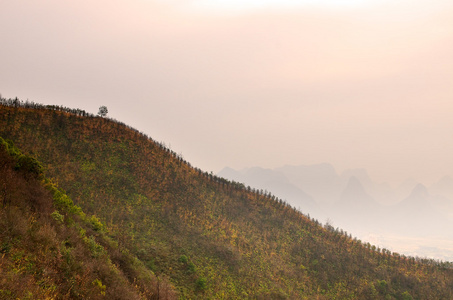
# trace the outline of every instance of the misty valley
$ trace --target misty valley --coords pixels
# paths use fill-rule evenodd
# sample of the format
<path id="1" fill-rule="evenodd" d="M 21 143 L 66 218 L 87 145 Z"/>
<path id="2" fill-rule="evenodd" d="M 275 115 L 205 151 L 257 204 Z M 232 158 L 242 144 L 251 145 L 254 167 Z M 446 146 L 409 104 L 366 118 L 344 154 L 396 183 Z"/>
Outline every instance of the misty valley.
<path id="1" fill-rule="evenodd" d="M 448 176 L 443 177 L 439 181 L 428 187 L 413 180 L 408 179 L 394 189 L 387 183 L 378 184 L 372 181 L 365 169 L 348 169 L 338 175 L 333 166 L 329 164 L 288 166 L 272 169 L 265 169 L 257 167 L 237 171 L 226 167 L 217 175 L 270 192 L 287 201 L 293 206 L 325 223 L 379 246 L 411 255 L 453 261 L 453 234 L 450 229 L 453 228 L 453 180 Z"/>

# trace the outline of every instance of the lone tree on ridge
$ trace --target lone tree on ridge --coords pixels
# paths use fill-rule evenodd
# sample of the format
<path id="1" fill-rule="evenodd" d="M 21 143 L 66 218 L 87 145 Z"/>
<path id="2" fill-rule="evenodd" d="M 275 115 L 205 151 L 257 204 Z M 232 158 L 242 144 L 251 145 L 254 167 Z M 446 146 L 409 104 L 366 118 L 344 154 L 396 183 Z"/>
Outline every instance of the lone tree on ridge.
<path id="1" fill-rule="evenodd" d="M 106 106 L 103 106 L 99 107 L 98 115 L 102 117 L 104 117 L 108 114 L 108 110 Z"/>

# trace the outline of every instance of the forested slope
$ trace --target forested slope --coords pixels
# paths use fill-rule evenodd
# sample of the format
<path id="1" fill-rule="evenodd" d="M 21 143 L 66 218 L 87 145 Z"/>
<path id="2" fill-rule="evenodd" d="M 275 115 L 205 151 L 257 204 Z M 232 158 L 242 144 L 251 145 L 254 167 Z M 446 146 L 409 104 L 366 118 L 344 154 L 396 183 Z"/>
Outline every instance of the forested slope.
<path id="1" fill-rule="evenodd" d="M 118 242 L 118 249 L 137 256 L 141 262 L 161 280 L 168 278 L 180 298 L 198 298 L 309 299 L 453 299 L 453 271 L 450 264 L 407 257 L 363 243 L 339 229 L 323 226 L 271 195 L 206 173 L 194 168 L 174 153 L 145 135 L 116 121 L 87 114 L 83 111 L 29 104 L 3 99 L 0 108 L 0 136 L 12 140 L 20 149 L 42 161 L 46 176 L 53 179 L 89 215 L 96 215 L 105 225 L 105 235 Z"/>

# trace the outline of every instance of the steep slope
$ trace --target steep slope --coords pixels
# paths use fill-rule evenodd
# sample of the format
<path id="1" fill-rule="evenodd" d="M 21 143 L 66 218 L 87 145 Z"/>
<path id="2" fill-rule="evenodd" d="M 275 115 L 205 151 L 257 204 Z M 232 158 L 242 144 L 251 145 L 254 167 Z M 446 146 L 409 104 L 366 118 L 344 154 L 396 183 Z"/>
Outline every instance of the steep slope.
<path id="1" fill-rule="evenodd" d="M 393 189 L 386 183 L 377 184 L 371 179 L 366 169 L 349 169 L 342 172 L 340 176 L 343 184 L 347 183 L 351 177 L 356 177 L 361 183 L 366 191 L 378 202 L 382 204 L 390 205 L 395 203 L 401 200 L 403 198 L 398 198 L 395 190 Z"/>
<path id="2" fill-rule="evenodd" d="M 128 251 L 134 255 L 160 278 L 168 277 L 181 298 L 201 299 L 199 298 L 306 299 L 409 298 L 449 299 L 453 297 L 453 274 L 449 264 L 427 260 L 419 261 L 380 249 L 351 238 L 343 231 L 321 226 L 273 196 L 212 175 L 193 168 L 174 153 L 140 133 L 118 122 L 88 115 L 84 112 L 54 107 L 47 109 L 35 105 L 31 108 L 3 100 L 8 106 L 0 106 L 0 135 L 12 140 L 25 151 L 36 156 L 44 165 L 46 175 L 54 179 L 87 214 L 96 214 L 106 225 L 106 236 L 117 239 L 119 252 Z"/>
<path id="3" fill-rule="evenodd" d="M 365 190 L 363 186 L 359 180 L 355 177 L 350 177 L 348 183 L 346 187 L 343 191 L 337 204 L 342 207 L 346 207 L 349 211 L 356 212 L 353 210 L 362 211 L 371 211 L 376 209 L 377 204 L 374 200 Z"/>
<path id="4" fill-rule="evenodd" d="M 126 252 L 119 252 L 115 242 L 104 235 L 104 226 L 95 216 L 87 217 L 80 208 L 74 205 L 64 192 L 43 176 L 41 164 L 31 157 L 24 155 L 10 143 L 0 138 L 0 299 L 72 299 L 76 298 L 91 299 L 157 299 L 175 295 L 167 281 L 164 291 L 159 293 L 157 286 L 159 282 L 152 272 L 148 270 L 133 256 Z"/>
<path id="5" fill-rule="evenodd" d="M 347 185 L 342 192 L 338 201 L 333 205 L 333 209 L 329 212 L 335 223 L 345 228 L 360 228 L 366 230 L 374 227 L 379 223 L 381 218 L 385 217 L 382 206 L 377 203 L 367 192 L 359 180 L 355 177 L 351 177 L 349 180 Z"/>
<path id="6" fill-rule="evenodd" d="M 369 176 L 367 170 L 363 169 L 347 169 L 342 172 L 340 176 L 342 182 L 345 183 L 349 183 L 352 177 L 356 179 L 360 182 L 364 189 L 371 192 L 375 187 L 374 188 L 374 183 Z"/>

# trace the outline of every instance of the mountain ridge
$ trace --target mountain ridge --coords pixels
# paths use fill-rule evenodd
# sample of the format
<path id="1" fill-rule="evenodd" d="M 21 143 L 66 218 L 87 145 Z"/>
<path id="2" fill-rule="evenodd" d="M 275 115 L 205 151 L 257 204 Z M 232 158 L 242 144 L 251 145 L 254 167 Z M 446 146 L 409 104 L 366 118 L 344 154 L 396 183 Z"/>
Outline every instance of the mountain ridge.
<path id="1" fill-rule="evenodd" d="M 166 278 L 174 286 L 178 297 L 192 299 L 224 298 L 285 299 L 309 298 L 330 299 L 335 297 L 363 299 L 369 297 L 402 299 L 406 297 L 441 299 L 453 297 L 453 292 L 449 284 L 453 281 L 452 269 L 448 263 L 411 258 L 376 247 L 353 238 L 342 230 L 334 229 L 304 215 L 277 197 L 265 191 L 207 173 L 193 167 L 169 149 L 119 122 L 60 107 L 50 108 L 38 105 L 27 107 L 22 103 L 2 99 L 0 107 L 0 136 L 11 140 L 25 152 L 33 155 L 43 163 L 46 176 L 53 178 L 86 213 L 96 215 L 105 224 L 107 235 L 118 241 L 118 247 L 135 255 L 139 261 L 161 278 Z"/>

